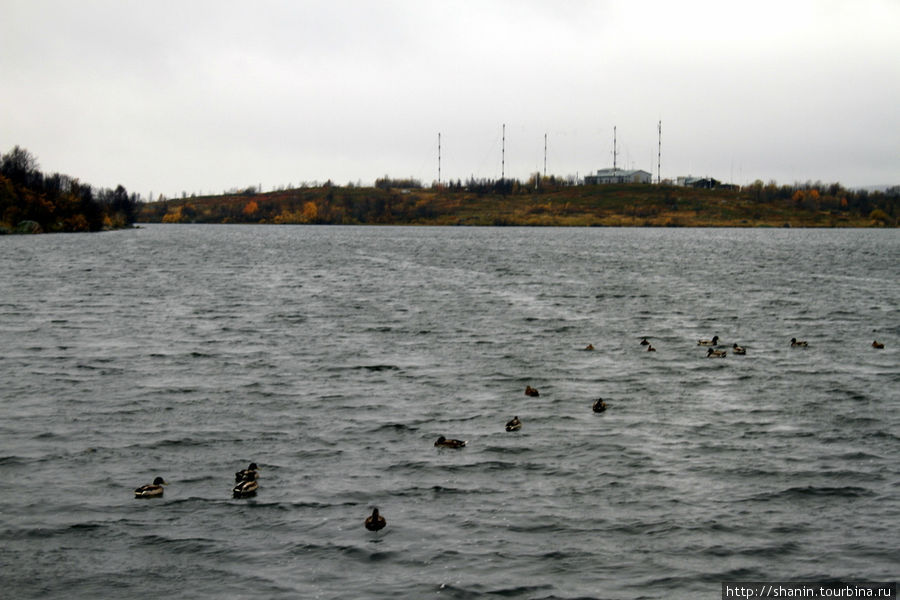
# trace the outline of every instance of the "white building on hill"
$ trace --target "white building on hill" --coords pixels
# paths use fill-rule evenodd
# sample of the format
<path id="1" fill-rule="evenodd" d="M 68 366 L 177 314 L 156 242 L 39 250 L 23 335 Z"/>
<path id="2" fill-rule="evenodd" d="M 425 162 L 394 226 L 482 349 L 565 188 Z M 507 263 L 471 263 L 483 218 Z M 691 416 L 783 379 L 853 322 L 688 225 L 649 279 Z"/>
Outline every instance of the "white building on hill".
<path id="1" fill-rule="evenodd" d="M 597 171 L 595 175 L 586 175 L 584 178 L 585 185 L 607 184 L 620 183 L 652 183 L 652 174 L 642 170 L 602 169 Z"/>

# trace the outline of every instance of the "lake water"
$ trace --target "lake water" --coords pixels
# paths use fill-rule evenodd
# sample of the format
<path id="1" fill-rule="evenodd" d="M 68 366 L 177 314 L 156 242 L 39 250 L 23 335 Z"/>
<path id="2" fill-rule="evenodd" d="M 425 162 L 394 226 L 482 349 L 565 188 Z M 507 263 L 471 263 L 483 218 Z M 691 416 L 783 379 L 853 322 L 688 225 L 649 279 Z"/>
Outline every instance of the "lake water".
<path id="1" fill-rule="evenodd" d="M 27 598 L 122 598 L 140 595 L 201 598 L 718 598 L 723 580 L 897 580 L 900 513 L 900 237 L 896 230 L 574 229 L 148 225 L 141 229 L 95 234 L 2 237 L 0 317 L 0 531 L 0 596 Z M 260 489 L 255 499 L 232 499 L 234 473 L 252 461 L 260 464 Z M 747 355 L 708 360 L 698 338 L 746 346 Z M 163 498 L 136 501 L 132 490 L 159 475 L 169 481 Z M 368 533 L 362 522 L 376 505 L 388 521 L 384 531 Z M 438 435 L 469 440 L 462 451 L 434 448 Z M 517 414 L 522 430 L 508 434 L 503 424 Z M 598 396 L 610 407 L 599 415 L 590 408 Z M 809 348 L 790 348 L 792 336 L 809 341 Z M 539 398 L 524 395 L 526 384 L 539 389 Z M 648 335 L 656 353 L 638 344 Z"/>

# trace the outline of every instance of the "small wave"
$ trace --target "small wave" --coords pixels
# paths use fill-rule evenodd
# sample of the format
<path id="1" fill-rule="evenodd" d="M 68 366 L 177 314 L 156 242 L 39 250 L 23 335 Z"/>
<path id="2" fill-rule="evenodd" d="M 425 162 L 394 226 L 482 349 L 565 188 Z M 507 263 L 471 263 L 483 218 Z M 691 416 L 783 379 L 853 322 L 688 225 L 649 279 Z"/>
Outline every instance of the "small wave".
<path id="1" fill-rule="evenodd" d="M 327 367 L 327 370 L 333 372 L 364 370 L 372 372 L 391 371 L 399 371 L 400 367 L 388 364 L 375 364 L 371 365 L 355 365 L 333 366 Z"/>
<path id="2" fill-rule="evenodd" d="M 171 448 L 194 447 L 205 447 L 210 443 L 204 440 L 189 438 L 183 439 L 166 439 L 160 440 L 152 439 L 147 442 L 132 444 L 126 448 Z"/>
<path id="3" fill-rule="evenodd" d="M 296 555 L 303 556 L 320 553 L 330 555 L 336 551 L 346 557 L 367 562 L 379 562 L 391 559 L 399 554 L 395 551 L 370 551 L 365 548 L 351 545 L 330 545 L 326 544 L 305 543 L 296 546 L 291 552 Z M 388 532 L 382 535 L 386 535 L 390 532 Z"/>
<path id="4" fill-rule="evenodd" d="M 794 554 L 800 548 L 799 544 L 788 541 L 779 544 L 756 547 L 742 547 L 730 544 L 725 545 L 721 544 L 715 544 L 701 550 L 699 554 L 720 558 L 726 558 L 739 556 L 762 557 L 769 557 Z"/>
<path id="5" fill-rule="evenodd" d="M 420 428 L 402 423 L 390 423 L 382 425 L 375 429 L 374 433 L 382 432 L 386 431 L 403 432 L 417 432 Z"/>
<path id="6" fill-rule="evenodd" d="M 226 551 L 212 541 L 202 538 L 177 538 L 154 534 L 150 534 L 139 537 L 135 541 L 137 545 L 146 546 L 164 546 L 166 550 L 178 554 L 199 555 L 221 555 Z"/>
<path id="7" fill-rule="evenodd" d="M 756 500 L 763 500 L 798 499 L 824 497 L 841 497 L 852 498 L 865 497 L 873 495 L 872 491 L 865 488 L 854 486 L 830 487 L 806 486 L 804 487 L 792 487 L 777 492 L 760 494 L 753 497 Z"/>
<path id="8" fill-rule="evenodd" d="M 545 584 L 543 585 L 523 585 L 512 587 L 487 590 L 483 593 L 491 596 L 508 597 L 534 597 L 535 593 L 554 589 L 554 585 Z M 546 599 L 553 598 L 553 596 L 545 597 Z"/>

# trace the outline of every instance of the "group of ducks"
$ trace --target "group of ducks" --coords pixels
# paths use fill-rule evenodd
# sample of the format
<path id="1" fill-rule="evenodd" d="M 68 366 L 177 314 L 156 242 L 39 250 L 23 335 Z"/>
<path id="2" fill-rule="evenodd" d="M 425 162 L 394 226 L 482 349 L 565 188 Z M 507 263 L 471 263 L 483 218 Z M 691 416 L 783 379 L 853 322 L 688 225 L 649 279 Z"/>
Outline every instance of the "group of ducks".
<path id="1" fill-rule="evenodd" d="M 254 496 L 258 488 L 259 468 L 255 462 L 251 462 L 247 469 L 238 470 L 235 474 L 235 484 L 232 495 L 236 498 L 245 498 Z M 164 486 L 168 484 L 162 477 L 156 477 L 152 483 L 140 486 L 134 490 L 135 498 L 147 498 L 162 497 L 164 493 Z M 386 520 L 379 512 L 379 508 L 374 508 L 372 514 L 364 520 L 364 525 L 367 530 L 378 531 L 386 527 Z"/>
<path id="2" fill-rule="evenodd" d="M 719 336 L 715 335 L 710 339 L 704 339 L 698 340 L 697 345 L 700 346 L 708 347 L 706 358 L 726 358 L 728 350 L 719 350 Z M 746 349 L 734 342 L 731 348 L 732 354 L 739 355 L 746 355 Z M 795 338 L 791 338 L 791 347 L 808 347 L 808 342 L 798 340 Z M 645 336 L 639 344 L 646 347 L 648 352 L 655 352 L 656 350 Z M 883 348 L 883 344 L 879 344 L 873 341 L 873 347 L 878 348 Z M 590 345 L 586 349 L 592 350 L 594 346 Z"/>
<path id="3" fill-rule="evenodd" d="M 247 469 L 238 470 L 235 474 L 235 484 L 232 491 L 234 498 L 245 498 L 254 496 L 258 488 L 259 469 L 255 462 L 251 462 Z M 161 477 L 156 477 L 151 484 L 146 484 L 139 487 L 134 490 L 135 498 L 149 498 L 162 497 L 164 493 L 164 486 L 169 484 Z"/>
<path id="4" fill-rule="evenodd" d="M 247 468 L 235 472 L 235 484 L 232 491 L 235 498 L 245 498 L 254 496 L 258 489 L 259 470 L 256 463 L 251 462 Z M 164 486 L 168 483 L 161 477 L 156 477 L 151 484 L 142 485 L 134 490 L 135 498 L 151 498 L 163 496 Z M 727 351 L 717 349 L 719 338 L 716 334 L 710 339 L 699 339 L 697 345 L 708 347 L 707 358 L 725 358 Z M 386 520 L 377 507 L 364 521 L 365 528 L 370 531 L 378 531 L 386 527 Z M 434 443 L 434 447 L 443 448 L 460 449 L 467 445 L 467 440 L 449 439 L 442 435 Z M 517 415 L 504 425 L 507 432 L 521 431 L 522 422 Z M 606 411 L 607 405 L 602 398 L 597 398 L 592 405 L 593 412 L 598 413 Z M 808 341 L 791 338 L 791 348 L 808 348 Z M 528 384 L 525 390 L 525 395 L 531 397 L 540 397 L 539 391 Z M 746 349 L 734 343 L 731 349 L 735 355 L 746 355 Z M 657 351 L 644 336 L 639 344 L 647 347 L 647 351 Z M 871 345 L 874 349 L 884 349 L 884 344 L 874 340 Z M 584 350 L 594 350 L 593 344 L 589 344 Z"/>
<path id="5" fill-rule="evenodd" d="M 726 357 L 728 351 L 716 349 L 719 345 L 719 338 L 716 334 L 712 339 L 704 339 L 698 340 L 697 346 L 702 346 L 709 347 L 706 356 L 708 358 L 722 358 Z M 746 355 L 746 349 L 733 342 L 732 348 L 732 352 L 737 355 Z M 642 346 L 647 346 L 647 351 L 657 351 L 644 336 L 640 342 Z M 807 342 L 800 342 L 799 344 L 805 345 Z M 795 338 L 792 342 L 796 342 Z"/>
<path id="6" fill-rule="evenodd" d="M 440 448 L 460 449 L 467 445 L 467 440 L 449 439 L 442 435 L 435 441 L 434 446 Z M 510 432 L 520 431 L 522 427 L 522 422 L 518 416 L 515 416 L 505 424 L 505 431 Z M 602 398 L 598 398 L 593 402 L 592 407 L 593 412 L 599 413 L 603 412 L 607 409 L 607 405 Z M 532 397 L 539 397 L 540 394 L 538 390 L 529 385 L 525 388 L 525 395 Z"/>
<path id="7" fill-rule="evenodd" d="M 704 339 L 698 340 L 697 345 L 709 347 L 706 356 L 708 358 L 726 358 L 728 350 L 719 350 L 719 337 L 716 335 L 709 339 Z M 790 342 L 791 348 L 805 348 L 809 345 L 807 341 L 791 338 Z M 738 355 L 746 355 L 746 349 L 734 342 L 731 349 L 733 354 Z M 653 352 L 657 350 L 655 349 L 645 336 L 643 337 L 640 344 L 647 347 L 647 351 Z M 884 349 L 884 344 L 876 340 L 870 345 L 876 349 Z M 594 350 L 593 345 L 590 344 L 584 349 L 589 350 Z"/>

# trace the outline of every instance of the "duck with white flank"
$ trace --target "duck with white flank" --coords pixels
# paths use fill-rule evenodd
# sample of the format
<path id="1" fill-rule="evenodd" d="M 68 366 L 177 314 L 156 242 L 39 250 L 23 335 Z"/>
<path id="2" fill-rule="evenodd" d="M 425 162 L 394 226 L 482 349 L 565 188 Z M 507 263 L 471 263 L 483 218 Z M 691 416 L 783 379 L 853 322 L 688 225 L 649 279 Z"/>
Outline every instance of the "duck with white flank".
<path id="1" fill-rule="evenodd" d="M 245 498 L 254 496 L 258 489 L 258 482 L 253 479 L 249 479 L 240 482 L 233 487 L 233 494 L 234 498 Z"/>
<path id="2" fill-rule="evenodd" d="M 602 398 L 598 398 L 598 399 L 594 401 L 592 408 L 593 412 L 599 413 L 603 412 L 607 409 L 607 405 Z"/>
<path id="3" fill-rule="evenodd" d="M 506 423 L 505 428 L 506 432 L 518 431 L 522 428 L 522 423 L 518 417 L 519 416 L 514 416 L 511 420 Z"/>
<path id="4" fill-rule="evenodd" d="M 134 490 L 135 498 L 150 498 L 163 496 L 164 490 L 163 486 L 168 484 L 161 477 L 156 477 L 151 484 L 142 485 Z"/>
<path id="5" fill-rule="evenodd" d="M 712 348 L 709 348 L 706 357 L 709 358 L 722 358 L 726 357 L 727 353 L 726 351 L 716 350 Z"/>
<path id="6" fill-rule="evenodd" d="M 239 471 L 235 473 L 235 483 L 239 483 L 246 480 L 250 479 L 255 480 L 259 478 L 258 466 L 255 462 L 251 462 L 247 468 Z"/>
<path id="7" fill-rule="evenodd" d="M 698 346 L 717 346 L 719 338 L 716 334 L 712 339 L 706 340 L 708 339 L 702 339 L 698 341 Z"/>
<path id="8" fill-rule="evenodd" d="M 808 342 L 806 341 L 800 341 L 795 338 L 791 338 L 791 347 L 808 347 Z"/>
<path id="9" fill-rule="evenodd" d="M 455 439 L 448 439 L 441 435 L 434 444 L 435 447 L 452 448 L 456 449 L 461 448 L 466 446 L 467 441 Z"/>
<path id="10" fill-rule="evenodd" d="M 259 486 L 257 480 L 259 475 L 256 463 L 250 463 L 249 468 L 236 472 L 235 476 L 237 484 L 233 487 L 233 494 L 234 498 L 245 498 L 255 496 Z"/>
<path id="11" fill-rule="evenodd" d="M 378 508 L 374 508 L 372 514 L 366 518 L 365 523 L 365 528 L 370 531 L 378 531 L 386 526 L 386 521 L 384 517 L 379 514 Z"/>
<path id="12" fill-rule="evenodd" d="M 738 344 L 734 343 L 733 346 L 733 354 L 738 355 L 744 355 L 746 354 L 746 350 L 745 348 L 738 345 Z"/>

